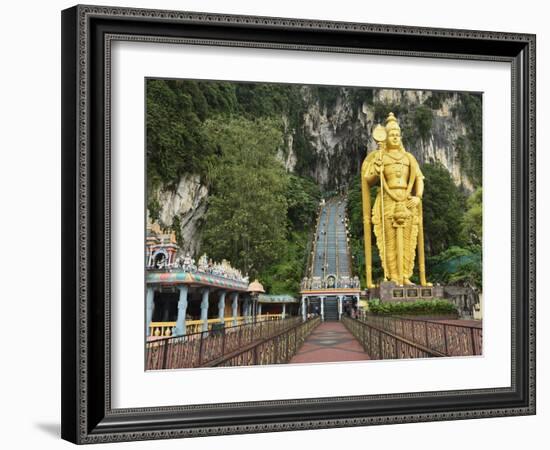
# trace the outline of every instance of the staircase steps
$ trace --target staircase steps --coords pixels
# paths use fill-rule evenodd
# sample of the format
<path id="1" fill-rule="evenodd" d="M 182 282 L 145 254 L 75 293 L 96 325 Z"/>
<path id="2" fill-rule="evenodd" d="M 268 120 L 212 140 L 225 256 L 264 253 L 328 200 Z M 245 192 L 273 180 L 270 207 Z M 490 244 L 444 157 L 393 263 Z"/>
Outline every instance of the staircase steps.
<path id="1" fill-rule="evenodd" d="M 336 298 L 332 298 L 328 297 L 329 298 L 325 298 L 324 305 L 324 315 L 325 321 L 336 321 L 339 319 L 338 314 L 338 303 Z"/>

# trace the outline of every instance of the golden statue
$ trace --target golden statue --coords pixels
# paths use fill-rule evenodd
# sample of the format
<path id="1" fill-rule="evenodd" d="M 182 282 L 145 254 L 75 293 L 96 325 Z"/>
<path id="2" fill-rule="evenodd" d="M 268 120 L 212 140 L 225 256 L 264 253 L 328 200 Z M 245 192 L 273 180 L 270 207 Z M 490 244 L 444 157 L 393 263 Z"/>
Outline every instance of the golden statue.
<path id="1" fill-rule="evenodd" d="M 420 282 L 422 286 L 432 286 L 426 280 L 424 257 L 424 247 L 422 213 L 422 198 L 424 187 L 424 177 L 414 156 L 405 150 L 402 144 L 400 127 L 394 114 L 390 113 L 387 118 L 385 127 L 378 124 L 373 131 L 373 137 L 378 145 L 377 150 L 369 153 L 363 162 L 361 170 L 367 288 L 373 288 L 372 271 L 371 228 L 372 223 L 382 264 L 385 280 L 389 280 L 400 286 L 413 284 L 410 280 L 413 273 L 416 250 L 418 255 Z M 371 211 L 370 198 L 370 187 L 379 186 L 377 197 Z"/>

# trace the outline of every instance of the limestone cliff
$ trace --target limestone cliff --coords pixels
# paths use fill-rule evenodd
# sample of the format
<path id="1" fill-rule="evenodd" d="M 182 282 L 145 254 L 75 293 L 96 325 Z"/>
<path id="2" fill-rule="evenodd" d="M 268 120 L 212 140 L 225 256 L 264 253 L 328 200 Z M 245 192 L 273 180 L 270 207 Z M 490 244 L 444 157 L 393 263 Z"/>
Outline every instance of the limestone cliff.
<path id="1" fill-rule="evenodd" d="M 197 235 L 199 228 L 199 224 L 206 211 L 206 201 L 208 194 L 208 188 L 202 184 L 198 176 L 188 175 L 183 175 L 175 189 L 172 188 L 162 187 L 156 190 L 151 194 L 154 198 L 154 204 L 158 205 L 157 220 L 162 228 L 172 228 L 176 233 L 180 247 L 181 254 L 188 252 L 195 254 L 200 250 Z"/>
<path id="2" fill-rule="evenodd" d="M 476 184 L 475 176 L 461 164 L 466 159 L 459 153 L 466 151 L 463 144 L 468 142 L 469 129 L 458 113 L 461 97 L 456 94 L 437 94 L 437 101 L 433 101 L 433 93 L 426 91 L 404 91 L 384 89 L 374 89 L 371 96 L 359 104 L 350 100 L 354 91 L 343 87 L 331 105 L 323 105 L 320 99 L 308 88 L 304 88 L 307 109 L 304 115 L 304 130 L 315 158 L 315 164 L 311 166 L 308 174 L 327 190 L 344 185 L 359 169 L 366 152 L 376 148 L 376 144 L 370 135 L 373 125 L 383 121 L 386 112 L 393 111 L 401 124 L 404 143 L 408 151 L 414 154 L 421 164 L 439 162 L 449 170 L 456 184 L 471 192 Z M 428 103 L 436 107 L 421 106 Z M 424 112 L 423 116 L 417 111 Z"/>

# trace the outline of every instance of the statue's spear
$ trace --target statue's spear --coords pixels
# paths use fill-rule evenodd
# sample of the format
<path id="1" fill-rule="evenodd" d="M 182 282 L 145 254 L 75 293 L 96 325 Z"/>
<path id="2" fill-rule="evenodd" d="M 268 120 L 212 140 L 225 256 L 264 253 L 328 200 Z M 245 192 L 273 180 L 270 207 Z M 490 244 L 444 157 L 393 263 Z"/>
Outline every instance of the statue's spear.
<path id="1" fill-rule="evenodd" d="M 362 195 L 363 217 L 364 235 L 365 245 L 365 259 L 366 281 L 367 289 L 371 289 L 375 287 L 372 280 L 372 254 L 371 231 L 371 216 L 370 195 L 369 186 L 366 179 L 367 162 L 367 158 L 364 159 L 361 170 L 361 181 Z"/>
<path id="2" fill-rule="evenodd" d="M 367 172 L 368 166 L 367 161 L 369 157 L 367 156 L 364 161 L 361 168 L 361 182 L 363 206 L 363 221 L 364 227 L 366 280 L 367 288 L 371 289 L 375 287 L 372 280 L 372 250 L 371 225 L 370 187 L 367 182 Z M 381 166 L 380 180 L 381 186 L 380 192 L 381 198 L 382 242 L 383 254 L 381 257 L 384 274 L 384 277 L 387 281 L 387 275 L 386 266 L 384 259 L 386 254 L 383 197 L 384 186 L 383 179 L 383 154 L 384 146 L 387 136 L 386 130 L 382 125 L 378 124 L 373 130 L 372 134 L 373 138 L 377 143 L 379 152 L 377 156 L 380 160 Z M 366 116 L 368 112 L 367 102 L 363 103 L 362 111 Z"/>
<path id="3" fill-rule="evenodd" d="M 385 229 L 384 204 L 384 169 L 383 156 L 384 144 L 387 138 L 386 128 L 379 124 L 373 129 L 373 138 L 377 143 L 379 152 L 378 156 L 380 163 L 380 171 L 379 175 L 380 181 L 380 200 L 381 212 L 380 216 L 381 220 L 383 255 L 380 255 L 384 274 L 384 279 L 387 280 L 386 255 Z"/>
<path id="4" fill-rule="evenodd" d="M 425 261 L 424 242 L 423 216 L 422 200 L 421 198 L 418 207 L 419 214 L 418 239 L 417 245 L 419 268 L 419 274 L 420 282 L 421 286 L 432 286 L 432 283 L 427 282 L 426 277 Z"/>
<path id="5" fill-rule="evenodd" d="M 365 259 L 366 283 L 367 289 L 373 289 L 375 286 L 372 279 L 372 251 L 371 228 L 371 216 L 370 193 L 370 187 L 367 181 L 367 173 L 369 156 L 367 155 L 364 160 L 361 169 L 361 185 L 362 195 L 363 217 L 364 239 L 365 243 L 364 247 Z M 368 112 L 367 103 L 363 103 L 362 111 L 366 116 Z"/>

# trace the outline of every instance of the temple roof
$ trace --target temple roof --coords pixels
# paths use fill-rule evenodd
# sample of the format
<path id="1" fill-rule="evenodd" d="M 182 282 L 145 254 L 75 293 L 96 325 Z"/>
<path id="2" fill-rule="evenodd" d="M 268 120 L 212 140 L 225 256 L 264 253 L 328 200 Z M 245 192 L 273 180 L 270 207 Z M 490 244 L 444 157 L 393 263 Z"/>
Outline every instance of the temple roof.
<path id="1" fill-rule="evenodd" d="M 248 288 L 248 291 L 252 293 L 264 293 L 265 291 L 263 285 L 256 279 L 251 283 L 250 284 Z"/>
<path id="2" fill-rule="evenodd" d="M 281 295 L 272 295 L 260 294 L 258 298 L 259 303 L 297 303 L 298 301 L 297 299 L 290 295 L 285 294 Z"/>
<path id="3" fill-rule="evenodd" d="M 248 292 L 248 284 L 241 281 L 228 278 L 217 275 L 198 272 L 188 272 L 181 270 L 161 271 L 148 271 L 147 276 L 147 284 L 171 285 L 184 284 L 194 286 L 207 286 L 221 288 L 243 292 Z"/>

